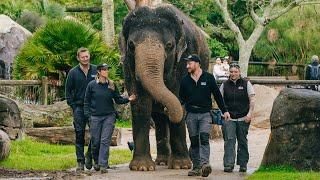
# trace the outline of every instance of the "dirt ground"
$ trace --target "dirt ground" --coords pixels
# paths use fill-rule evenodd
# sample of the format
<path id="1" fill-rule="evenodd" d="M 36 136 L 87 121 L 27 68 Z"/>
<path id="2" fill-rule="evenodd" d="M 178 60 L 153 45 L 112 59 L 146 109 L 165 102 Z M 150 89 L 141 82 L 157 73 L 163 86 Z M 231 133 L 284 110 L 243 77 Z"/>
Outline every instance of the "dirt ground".
<path id="1" fill-rule="evenodd" d="M 248 175 L 252 174 L 260 165 L 263 155 L 266 146 L 269 138 L 270 132 L 269 118 L 273 102 L 280 90 L 259 85 L 254 85 L 256 97 L 254 116 L 256 118 L 252 121 L 248 136 L 250 158 L 249 160 L 247 173 L 239 173 L 237 165 L 233 173 L 223 173 L 223 139 L 211 140 L 210 143 L 211 150 L 210 163 L 213 168 L 213 172 L 207 179 L 243 179 Z M 150 172 L 140 172 L 130 171 L 127 164 L 124 164 L 112 167 L 108 174 L 101 175 L 100 173 L 93 170 L 80 174 L 75 173 L 75 168 L 64 171 L 20 171 L 4 169 L 0 167 L 0 179 L 6 179 L 10 177 L 29 179 L 131 179 L 129 180 L 138 179 L 196 179 L 203 179 L 200 177 L 196 178 L 187 176 L 188 170 L 170 170 L 165 167 L 156 166 L 156 171 Z M 120 149 L 128 149 L 127 142 L 132 140 L 132 133 L 131 129 L 122 129 L 121 132 L 122 136 L 121 141 L 121 145 L 111 148 Z M 154 128 L 150 130 L 150 135 L 151 153 L 153 158 L 156 159 L 156 145 Z M 187 138 L 188 147 L 190 144 L 189 139 Z"/>

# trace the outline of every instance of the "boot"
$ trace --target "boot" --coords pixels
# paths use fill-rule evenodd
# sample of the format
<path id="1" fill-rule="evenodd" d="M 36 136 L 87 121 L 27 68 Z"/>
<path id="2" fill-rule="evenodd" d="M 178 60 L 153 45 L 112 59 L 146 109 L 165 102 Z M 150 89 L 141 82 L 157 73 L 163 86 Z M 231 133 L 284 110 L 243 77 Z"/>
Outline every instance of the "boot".
<path id="1" fill-rule="evenodd" d="M 87 153 L 85 159 L 85 165 L 86 169 L 91 170 L 92 168 L 92 160 L 91 156 Z"/>
<path id="2" fill-rule="evenodd" d="M 204 177 L 208 177 L 209 175 L 210 173 L 211 175 L 212 170 L 211 166 L 208 164 L 203 164 L 201 170 L 201 176 Z"/>
<path id="3" fill-rule="evenodd" d="M 188 172 L 188 176 L 200 176 L 201 174 L 201 169 L 199 168 L 196 168 L 192 169 L 192 170 Z"/>

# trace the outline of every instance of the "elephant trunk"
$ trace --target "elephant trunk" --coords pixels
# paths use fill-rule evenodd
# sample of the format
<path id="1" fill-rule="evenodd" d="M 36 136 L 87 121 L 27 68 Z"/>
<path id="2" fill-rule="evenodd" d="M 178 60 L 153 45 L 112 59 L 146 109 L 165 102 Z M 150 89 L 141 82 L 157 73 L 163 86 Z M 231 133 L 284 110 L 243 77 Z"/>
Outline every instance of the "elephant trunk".
<path id="1" fill-rule="evenodd" d="M 146 38 L 144 42 L 141 43 L 136 46 L 135 63 L 135 67 L 136 75 L 140 80 L 142 85 L 153 98 L 167 108 L 168 112 L 169 119 L 174 123 L 178 123 L 182 120 L 183 116 L 183 111 L 180 102 L 176 96 L 168 89 L 164 83 L 164 79 L 163 73 L 164 75 L 165 53 L 164 45 L 156 40 L 150 38 Z"/>

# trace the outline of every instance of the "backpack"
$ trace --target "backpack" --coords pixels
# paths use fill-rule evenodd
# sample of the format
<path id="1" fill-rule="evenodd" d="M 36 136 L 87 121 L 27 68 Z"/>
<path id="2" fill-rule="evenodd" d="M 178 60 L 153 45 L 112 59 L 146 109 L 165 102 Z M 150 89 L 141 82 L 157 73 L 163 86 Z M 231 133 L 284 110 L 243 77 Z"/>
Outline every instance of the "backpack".
<path id="1" fill-rule="evenodd" d="M 320 66 L 320 64 L 316 66 L 309 65 L 310 69 L 310 80 L 319 80 L 320 78 L 319 70 Z"/>

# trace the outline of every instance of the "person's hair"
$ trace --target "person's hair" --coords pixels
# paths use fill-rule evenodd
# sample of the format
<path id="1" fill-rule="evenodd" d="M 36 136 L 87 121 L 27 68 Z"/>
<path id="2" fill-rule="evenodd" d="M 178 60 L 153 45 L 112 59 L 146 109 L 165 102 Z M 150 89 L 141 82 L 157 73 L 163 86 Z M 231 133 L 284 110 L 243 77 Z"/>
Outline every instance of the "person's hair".
<path id="1" fill-rule="evenodd" d="M 317 63 L 319 61 L 319 57 L 317 55 L 313 55 L 311 59 L 313 63 L 314 62 L 316 61 Z"/>
<path id="2" fill-rule="evenodd" d="M 230 70 L 232 68 L 236 68 L 240 70 L 240 68 L 239 64 L 235 63 L 231 63 L 229 66 Z"/>
<path id="3" fill-rule="evenodd" d="M 108 86 L 108 90 L 109 88 L 111 92 L 115 91 L 115 86 L 114 81 L 113 81 L 108 78 L 107 79 L 108 83 L 109 82 Z M 101 70 L 98 70 L 95 78 L 96 82 L 99 83 L 99 79 Z"/>
<path id="4" fill-rule="evenodd" d="M 89 50 L 87 48 L 81 47 L 77 50 L 77 57 L 79 57 L 79 54 L 83 52 L 88 52 L 89 54 Z"/>

